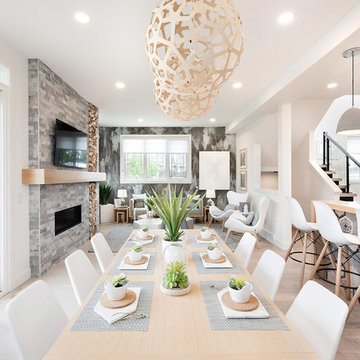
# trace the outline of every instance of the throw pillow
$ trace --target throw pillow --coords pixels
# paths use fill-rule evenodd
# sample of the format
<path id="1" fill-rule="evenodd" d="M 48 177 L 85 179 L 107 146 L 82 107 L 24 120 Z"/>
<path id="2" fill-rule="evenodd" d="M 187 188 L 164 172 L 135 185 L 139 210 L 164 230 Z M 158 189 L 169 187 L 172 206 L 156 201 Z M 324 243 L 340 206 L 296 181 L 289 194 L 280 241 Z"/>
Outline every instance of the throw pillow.
<path id="1" fill-rule="evenodd" d="M 251 225 L 253 220 L 255 216 L 255 213 L 254 212 L 250 212 L 248 216 L 246 217 L 245 224 L 247 225 Z"/>
<path id="2" fill-rule="evenodd" d="M 254 217 L 252 222 L 252 226 L 255 226 L 257 223 L 259 219 L 259 215 L 257 212 Z"/>
<path id="3" fill-rule="evenodd" d="M 138 199 L 134 198 L 134 208 L 143 208 L 145 207 L 144 202 L 144 200 L 142 199 Z"/>

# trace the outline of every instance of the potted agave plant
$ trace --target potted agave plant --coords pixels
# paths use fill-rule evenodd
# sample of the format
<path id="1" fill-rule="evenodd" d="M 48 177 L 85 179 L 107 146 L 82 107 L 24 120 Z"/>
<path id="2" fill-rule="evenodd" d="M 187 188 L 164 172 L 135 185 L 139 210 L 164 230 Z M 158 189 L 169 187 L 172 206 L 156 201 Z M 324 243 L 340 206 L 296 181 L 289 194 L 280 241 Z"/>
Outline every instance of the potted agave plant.
<path id="1" fill-rule="evenodd" d="M 142 227 L 138 232 L 138 236 L 140 239 L 144 239 L 147 238 L 149 230 L 149 228 L 147 227 Z"/>
<path id="2" fill-rule="evenodd" d="M 180 296 L 189 293 L 191 289 L 191 285 L 186 274 L 186 266 L 184 262 L 180 261 L 180 262 L 176 261 L 169 264 L 166 270 L 164 278 L 162 283 L 160 286 L 161 291 L 168 295 L 175 296 Z"/>
<path id="3" fill-rule="evenodd" d="M 232 300 L 237 303 L 245 303 L 249 301 L 251 294 L 252 290 L 252 286 L 249 282 L 241 280 L 241 279 L 234 276 L 230 278 L 228 285 L 228 289 Z"/>
<path id="4" fill-rule="evenodd" d="M 211 234 L 211 230 L 207 227 L 202 227 L 200 231 L 201 237 L 204 239 L 206 239 L 210 238 Z"/>
<path id="5" fill-rule="evenodd" d="M 222 251 L 218 246 L 217 244 L 210 244 L 207 249 L 208 257 L 212 260 L 218 260 L 220 259 L 222 255 Z"/>
<path id="6" fill-rule="evenodd" d="M 142 246 L 138 245 L 135 245 L 133 248 L 128 251 L 128 256 L 130 261 L 132 262 L 136 262 L 141 260 L 143 255 L 143 250 Z"/>
<path id="7" fill-rule="evenodd" d="M 187 197 L 185 201 L 183 201 L 183 189 L 182 187 L 177 197 L 176 192 L 176 186 L 174 186 L 173 192 L 169 184 L 168 192 L 167 196 L 163 190 L 161 197 L 152 189 L 153 195 L 148 194 L 148 198 L 144 200 L 147 206 L 157 214 L 164 223 L 166 228 L 165 234 L 166 234 L 162 241 L 162 251 L 164 252 L 165 248 L 175 242 L 181 243 L 184 233 L 181 229 L 181 226 L 193 209 L 197 207 L 205 196 L 200 197 L 198 201 L 191 206 L 190 205 L 197 193 L 197 190 L 191 195 Z"/>
<path id="8" fill-rule="evenodd" d="M 104 287 L 105 287 L 105 291 L 109 300 L 120 300 L 124 298 L 126 294 L 128 281 L 125 274 L 121 273 L 120 275 L 117 275 L 113 277 L 110 281 L 105 282 Z"/>

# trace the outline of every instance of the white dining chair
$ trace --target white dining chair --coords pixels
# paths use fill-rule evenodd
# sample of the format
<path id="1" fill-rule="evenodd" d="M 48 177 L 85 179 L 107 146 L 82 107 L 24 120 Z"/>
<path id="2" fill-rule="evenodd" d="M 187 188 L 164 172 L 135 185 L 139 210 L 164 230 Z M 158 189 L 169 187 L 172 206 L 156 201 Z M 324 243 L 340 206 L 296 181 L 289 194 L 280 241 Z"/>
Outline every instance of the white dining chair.
<path id="1" fill-rule="evenodd" d="M 247 268 L 253 252 L 255 246 L 256 240 L 254 236 L 249 233 L 245 233 L 239 243 L 234 253 L 235 255 L 242 264 Z"/>
<path id="2" fill-rule="evenodd" d="M 103 274 L 108 266 L 109 266 L 112 261 L 114 257 L 113 253 L 105 238 L 102 233 L 96 233 L 91 239 L 91 243 L 93 248 L 100 268 L 102 272 Z"/>
<path id="3" fill-rule="evenodd" d="M 253 225 L 247 225 L 237 218 L 235 213 L 225 222 L 225 226 L 228 230 L 226 236 L 225 241 L 226 243 L 229 237 L 232 232 L 243 233 L 248 232 L 255 236 L 258 245 L 259 247 L 258 235 L 263 229 L 266 216 L 269 206 L 270 202 L 267 197 L 261 197 L 259 204 L 259 217 L 257 222 Z"/>
<path id="4" fill-rule="evenodd" d="M 336 296 L 324 287 L 314 281 L 307 281 L 295 299 L 286 315 L 287 318 L 294 327 L 318 355 L 321 360 L 331 360 L 335 358 L 339 343 L 342 335 L 348 312 L 348 308 L 346 304 L 343 300 Z"/>
<path id="5" fill-rule="evenodd" d="M 6 311 L 12 331 L 23 358 L 27 360 L 38 360 L 43 358 L 55 341 L 68 322 L 68 318 L 47 284 L 42 280 L 38 280 L 29 286 L 13 298 L 6 306 Z"/>
<path id="6" fill-rule="evenodd" d="M 80 306 L 84 300 L 93 288 L 99 277 L 94 267 L 84 252 L 80 250 L 77 250 L 74 252 L 65 259 L 65 263 L 66 267 L 76 299 Z"/>
<path id="7" fill-rule="evenodd" d="M 281 256 L 277 254 L 273 251 L 268 249 L 269 250 L 265 250 L 252 274 L 254 279 L 273 301 L 278 290 L 285 266 L 285 260 Z"/>

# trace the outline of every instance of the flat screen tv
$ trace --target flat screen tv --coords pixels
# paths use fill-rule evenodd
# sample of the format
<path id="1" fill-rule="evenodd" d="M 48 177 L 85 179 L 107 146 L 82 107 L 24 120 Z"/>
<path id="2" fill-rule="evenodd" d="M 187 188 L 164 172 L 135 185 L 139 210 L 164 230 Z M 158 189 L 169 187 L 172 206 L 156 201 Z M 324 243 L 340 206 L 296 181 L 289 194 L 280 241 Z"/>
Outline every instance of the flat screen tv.
<path id="1" fill-rule="evenodd" d="M 70 167 L 75 168 L 80 168 L 87 169 L 87 154 L 88 138 L 87 134 L 69 125 L 58 119 L 56 119 L 55 138 L 55 160 L 54 162 L 56 166 Z"/>

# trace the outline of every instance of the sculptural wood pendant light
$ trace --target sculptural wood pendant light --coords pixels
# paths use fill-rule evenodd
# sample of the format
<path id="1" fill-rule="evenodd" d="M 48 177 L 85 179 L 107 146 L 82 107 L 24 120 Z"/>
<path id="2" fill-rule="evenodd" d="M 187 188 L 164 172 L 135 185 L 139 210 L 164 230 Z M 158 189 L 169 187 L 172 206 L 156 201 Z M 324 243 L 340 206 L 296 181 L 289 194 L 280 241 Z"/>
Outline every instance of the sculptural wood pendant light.
<path id="1" fill-rule="evenodd" d="M 231 0 L 162 0 L 154 10 L 147 33 L 147 44 L 146 48 L 152 71 L 155 77 L 155 86 L 154 91 L 158 102 L 166 114 L 174 118 L 182 120 L 193 120 L 205 115 L 215 102 L 219 89 L 230 77 L 238 65 L 243 49 L 243 37 L 241 20 L 238 12 Z M 161 98 L 164 94 L 168 95 L 165 99 Z"/>
<path id="2" fill-rule="evenodd" d="M 355 80 L 354 78 L 355 74 L 354 57 L 360 54 L 360 47 L 357 47 L 346 50 L 343 54 L 343 57 L 346 58 L 352 57 L 352 107 L 344 112 L 339 120 L 337 128 L 337 134 L 346 135 L 360 135 L 360 109 L 354 106 L 354 102 L 355 90 L 354 86 L 355 84 Z"/>

